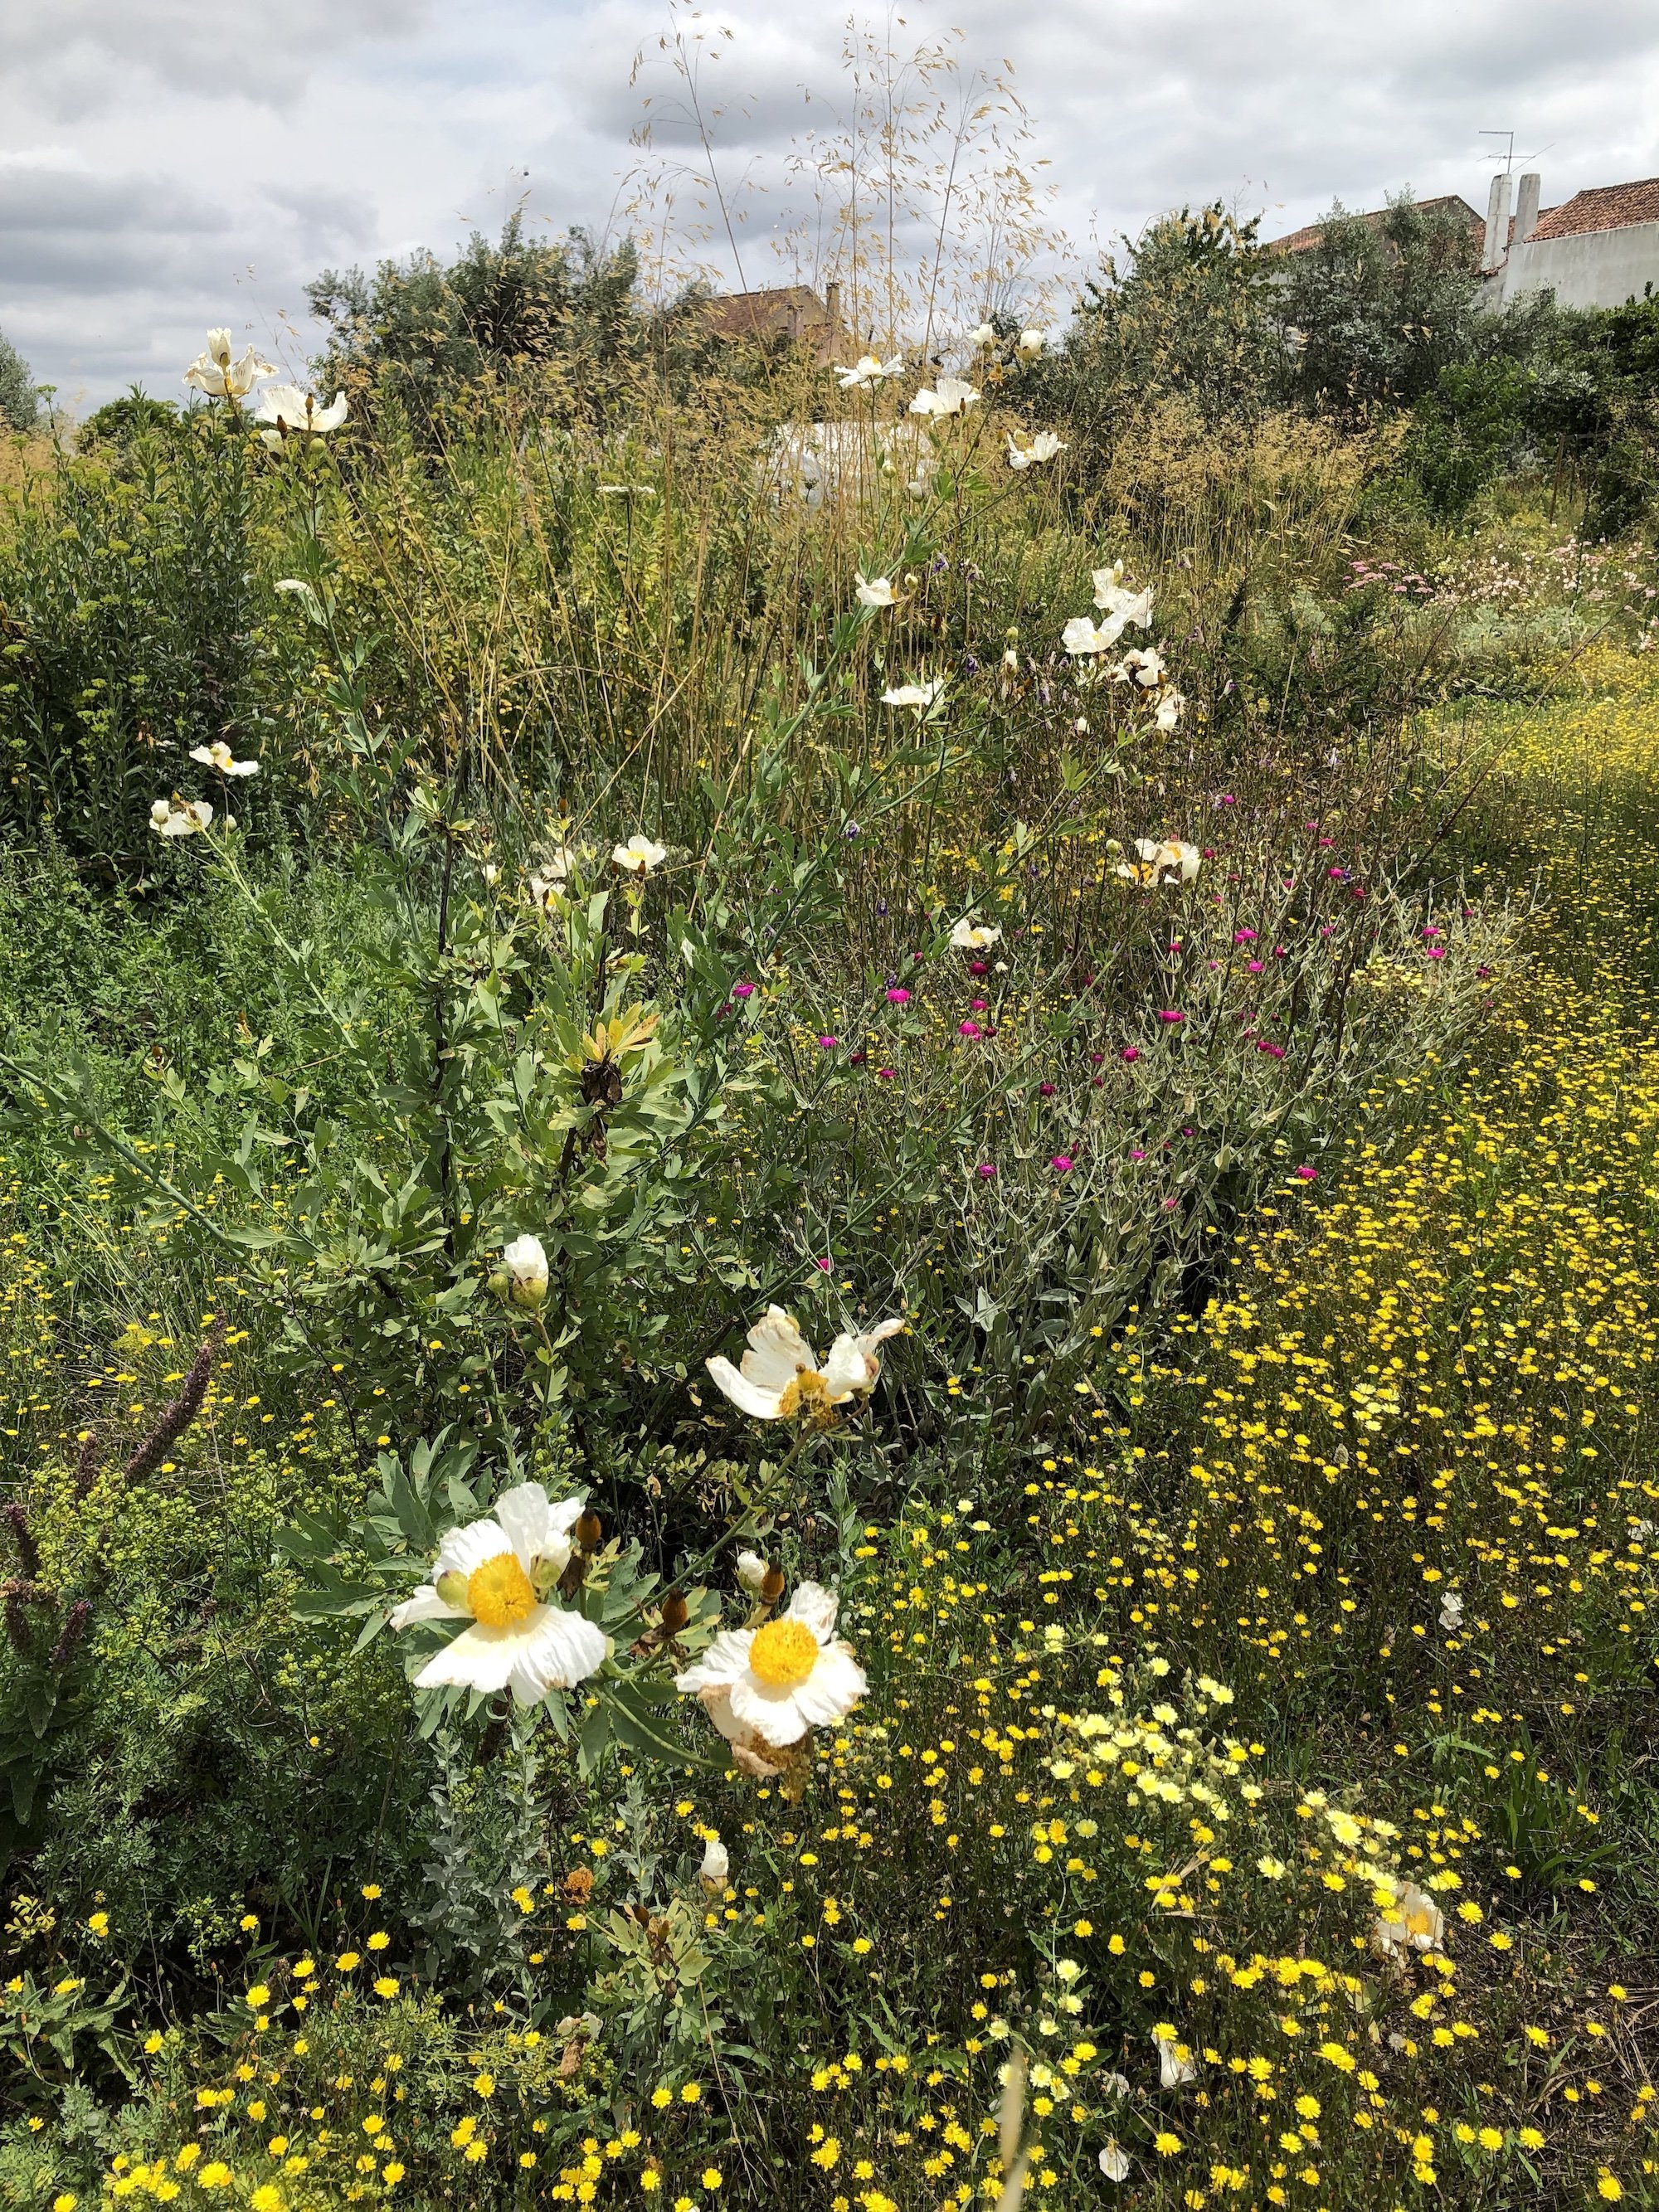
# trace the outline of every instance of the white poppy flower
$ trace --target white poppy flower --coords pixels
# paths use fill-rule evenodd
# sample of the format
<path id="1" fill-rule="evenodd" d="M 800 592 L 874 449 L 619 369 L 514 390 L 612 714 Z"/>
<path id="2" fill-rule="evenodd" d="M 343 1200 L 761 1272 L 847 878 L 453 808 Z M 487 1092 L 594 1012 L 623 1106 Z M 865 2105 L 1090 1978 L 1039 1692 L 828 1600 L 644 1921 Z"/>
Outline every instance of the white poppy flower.
<path id="1" fill-rule="evenodd" d="M 1035 328 L 1026 328 L 1021 331 L 1018 339 L 1016 350 L 1024 358 L 1031 359 L 1041 354 L 1046 343 L 1046 333 Z"/>
<path id="2" fill-rule="evenodd" d="M 568 848 L 560 846 L 546 854 L 527 880 L 527 890 L 532 902 L 541 910 L 552 909 L 565 893 L 568 878 L 575 865 L 575 854 Z"/>
<path id="3" fill-rule="evenodd" d="M 730 1871 L 729 1855 L 718 1831 L 712 1831 L 705 1839 L 705 1849 L 699 1871 L 699 1880 L 711 1890 L 723 1889 L 728 1881 Z"/>
<path id="4" fill-rule="evenodd" d="M 1133 680 L 1144 688 L 1153 688 L 1161 682 L 1165 672 L 1165 665 L 1155 647 L 1127 651 L 1112 673 L 1115 678 L 1123 681 Z"/>
<path id="5" fill-rule="evenodd" d="M 866 1333 L 845 1332 L 838 1335 L 832 1345 L 823 1373 L 830 1387 L 833 1403 L 842 1403 L 847 1395 L 867 1395 L 876 1387 L 881 1370 L 880 1346 L 906 1327 L 903 1316 L 885 1320 Z"/>
<path id="6" fill-rule="evenodd" d="M 915 710 L 919 715 L 928 708 L 942 696 L 945 687 L 943 679 L 933 679 L 924 683 L 902 685 L 890 689 L 882 694 L 882 703 L 896 708 L 908 707 Z"/>
<path id="7" fill-rule="evenodd" d="M 211 823 L 214 810 L 209 802 L 159 799 L 153 803 L 150 813 L 150 828 L 157 834 L 168 838 L 179 838 L 205 831 Z M 234 827 L 234 819 L 227 817 L 228 824 Z"/>
<path id="8" fill-rule="evenodd" d="M 985 949 L 999 941 L 1002 933 L 997 926 L 976 924 L 969 916 L 964 916 L 953 926 L 949 941 L 953 949 L 978 951 Z"/>
<path id="9" fill-rule="evenodd" d="M 944 417 L 959 415 L 979 399 L 980 394 L 963 380 L 949 374 L 941 374 L 933 388 L 924 387 L 917 392 L 909 404 L 909 412 L 924 416 Z"/>
<path id="10" fill-rule="evenodd" d="M 1185 704 L 1183 695 L 1173 689 L 1165 691 L 1160 699 L 1154 718 L 1156 726 L 1159 730 L 1166 732 L 1173 731 L 1179 724 Z"/>
<path id="11" fill-rule="evenodd" d="M 834 364 L 840 388 L 845 390 L 861 388 L 876 384 L 902 374 L 904 367 L 902 356 L 895 356 L 884 363 L 873 355 L 866 353 L 850 368 Z"/>
<path id="12" fill-rule="evenodd" d="M 245 398 L 256 383 L 278 374 L 274 365 L 263 361 L 250 344 L 240 361 L 234 361 L 230 331 L 223 327 L 209 331 L 206 351 L 197 358 L 185 372 L 182 380 L 210 397 Z"/>
<path id="13" fill-rule="evenodd" d="M 1119 618 L 1119 629 L 1129 623 L 1144 628 L 1150 620 L 1153 595 L 1151 586 L 1138 593 L 1123 587 L 1124 564 L 1121 561 L 1092 572 L 1095 603 L 1097 607 Z"/>
<path id="14" fill-rule="evenodd" d="M 872 608 L 890 608 L 900 604 L 900 595 L 896 592 L 891 580 L 884 577 L 866 578 L 860 570 L 855 573 L 855 594 L 860 605 Z"/>
<path id="15" fill-rule="evenodd" d="M 984 322 L 969 334 L 968 343 L 976 348 L 988 347 L 997 343 L 997 333 L 992 323 Z"/>
<path id="16" fill-rule="evenodd" d="M 760 1595 L 769 1569 L 769 1561 L 750 1549 L 739 1552 L 736 1563 L 736 1576 L 741 1587 L 757 1595 Z"/>
<path id="17" fill-rule="evenodd" d="M 720 1632 L 702 1659 L 675 1679 L 677 1690 L 700 1698 L 720 1733 L 737 1746 L 751 1735 L 760 1740 L 761 1756 L 796 1745 L 813 1727 L 832 1725 L 842 1720 L 866 1693 L 868 1683 L 848 1644 L 835 1637 L 837 1599 L 817 1583 L 801 1584 L 786 1613 L 755 1629 Z"/>
<path id="18" fill-rule="evenodd" d="M 520 1705 L 534 1705 L 556 1687 L 569 1687 L 595 1673 L 607 1656 L 608 1641 L 597 1625 L 548 1601 L 572 1555 L 572 1531 L 585 1506 L 579 1498 L 551 1505 L 541 1484 L 526 1481 L 498 1498 L 488 1518 L 448 1531 L 441 1545 L 430 1580 L 390 1615 L 393 1628 L 428 1620 L 453 1619 L 471 1624 L 421 1669 L 415 1686 L 462 1686 L 488 1693 L 510 1687 Z"/>
<path id="19" fill-rule="evenodd" d="M 1098 2168 L 1108 2180 L 1119 2184 L 1127 2179 L 1132 2169 L 1130 2160 L 1119 2145 L 1115 2138 L 1109 2138 L 1098 2154 Z"/>
<path id="20" fill-rule="evenodd" d="M 1166 2090 L 1195 2081 L 1198 2076 L 1198 2068 L 1187 2047 L 1177 2040 L 1174 2030 L 1167 2026 L 1152 2030 L 1152 2039 L 1159 2054 L 1162 2087 Z"/>
<path id="21" fill-rule="evenodd" d="M 1453 1632 L 1462 1625 L 1465 1601 L 1462 1595 L 1453 1591 L 1448 1591 L 1443 1595 L 1439 1612 L 1439 1624 L 1443 1630 Z"/>
<path id="22" fill-rule="evenodd" d="M 501 1255 L 501 1266 L 507 1277 L 507 1294 L 514 1304 L 532 1310 L 540 1306 L 546 1297 L 549 1284 L 549 1264 L 544 1247 L 535 1236 L 525 1233 L 505 1245 Z"/>
<path id="23" fill-rule="evenodd" d="M 1115 870 L 1115 876 L 1145 889 L 1193 882 L 1202 867 L 1201 850 L 1180 838 L 1158 842 L 1141 837 L 1133 841 L 1137 860 L 1119 862 Z"/>
<path id="24" fill-rule="evenodd" d="M 1109 617 L 1104 624 L 1097 624 L 1088 615 L 1068 619 L 1064 628 L 1061 641 L 1063 650 L 1074 656 L 1095 655 L 1108 651 L 1117 642 L 1123 624 L 1116 617 Z"/>
<path id="25" fill-rule="evenodd" d="M 276 386 L 261 394 L 254 420 L 274 426 L 260 432 L 264 441 L 273 449 L 280 448 L 286 438 L 299 436 L 307 438 L 331 432 L 348 418 L 349 406 L 343 391 L 327 406 L 319 406 L 314 395 L 294 385 Z"/>
<path id="26" fill-rule="evenodd" d="M 902 1317 L 884 1322 L 867 1334 L 839 1334 L 822 1365 L 790 1315 L 774 1304 L 748 1333 L 749 1347 L 738 1369 L 720 1355 L 705 1361 L 710 1377 L 732 1401 L 757 1419 L 787 1419 L 802 1413 L 823 1419 L 833 1407 L 873 1389 L 880 1374 L 879 1346 L 905 1325 Z"/>
<path id="27" fill-rule="evenodd" d="M 212 767 L 222 775 L 229 777 L 246 777 L 259 773 L 259 763 L 254 761 L 239 762 L 234 759 L 230 748 L 222 741 L 214 741 L 208 744 L 191 749 L 190 758 Z"/>
<path id="28" fill-rule="evenodd" d="M 1023 471 L 1034 465 L 1048 461 L 1066 448 L 1064 442 L 1054 432 L 1043 431 L 1034 434 L 1022 432 L 1008 433 L 1007 446 L 1009 465 L 1017 471 Z"/>
<path id="29" fill-rule="evenodd" d="M 1443 1917 L 1431 1898 L 1415 1883 L 1407 1882 L 1398 1888 L 1390 1908 L 1380 1915 L 1372 1929 L 1372 1943 L 1382 1954 L 1395 1956 L 1433 1949 L 1443 1942 L 1444 1929 Z"/>
<path id="30" fill-rule="evenodd" d="M 656 843 L 642 833 L 636 833 L 624 844 L 619 844 L 613 848 L 611 858 L 614 864 L 624 872 L 645 878 L 659 866 L 666 857 L 667 848 Z"/>

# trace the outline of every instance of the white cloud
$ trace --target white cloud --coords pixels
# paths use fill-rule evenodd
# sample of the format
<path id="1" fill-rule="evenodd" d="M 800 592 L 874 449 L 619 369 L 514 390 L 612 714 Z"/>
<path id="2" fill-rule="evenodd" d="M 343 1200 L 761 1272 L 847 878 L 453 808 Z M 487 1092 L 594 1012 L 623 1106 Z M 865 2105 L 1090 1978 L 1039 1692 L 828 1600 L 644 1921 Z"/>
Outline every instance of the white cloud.
<path id="1" fill-rule="evenodd" d="M 278 12 L 241 0 L 0 0 L 0 143 L 21 151 L 0 165 L 0 323 L 42 374 L 94 400 L 137 375 L 167 392 L 209 322 L 245 323 L 295 365 L 315 335 L 283 324 L 302 313 L 304 280 L 324 264 L 454 241 L 474 224 L 490 230 L 519 199 L 553 225 L 614 221 L 618 179 L 635 157 L 628 138 L 653 100 L 659 141 L 689 162 L 696 149 L 656 42 L 668 19 L 660 0 L 291 0 Z M 960 23 L 970 61 L 1012 64 L 1058 188 L 1057 209 L 1081 250 L 1175 204 L 1219 198 L 1267 214 L 1267 234 L 1311 218 L 1332 200 L 1375 207 L 1389 190 L 1457 191 L 1480 208 L 1491 168 L 1480 129 L 1514 125 L 1517 154 L 1539 152 L 1547 204 L 1579 187 L 1659 173 L 1659 21 L 1649 0 L 1607 0 L 1571 11 L 1553 0 L 1397 0 L 1387 9 L 1301 0 L 912 0 L 906 36 L 938 35 Z M 793 134 L 837 116 L 844 0 L 710 0 L 701 27 L 736 35 L 709 40 L 700 85 L 732 191 L 777 174 Z M 757 279 L 778 204 L 750 199 Z"/>

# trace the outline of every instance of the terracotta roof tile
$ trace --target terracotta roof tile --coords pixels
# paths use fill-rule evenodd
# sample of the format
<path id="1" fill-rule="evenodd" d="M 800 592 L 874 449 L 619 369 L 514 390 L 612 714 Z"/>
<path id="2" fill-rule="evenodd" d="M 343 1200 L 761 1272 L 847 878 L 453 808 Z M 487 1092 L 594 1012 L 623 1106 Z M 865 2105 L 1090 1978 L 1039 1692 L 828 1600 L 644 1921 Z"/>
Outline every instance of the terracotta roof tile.
<path id="1" fill-rule="evenodd" d="M 1567 237 L 1659 221 L 1659 177 L 1614 185 L 1581 191 L 1566 202 L 1543 213 L 1530 235 L 1534 240 Z"/>

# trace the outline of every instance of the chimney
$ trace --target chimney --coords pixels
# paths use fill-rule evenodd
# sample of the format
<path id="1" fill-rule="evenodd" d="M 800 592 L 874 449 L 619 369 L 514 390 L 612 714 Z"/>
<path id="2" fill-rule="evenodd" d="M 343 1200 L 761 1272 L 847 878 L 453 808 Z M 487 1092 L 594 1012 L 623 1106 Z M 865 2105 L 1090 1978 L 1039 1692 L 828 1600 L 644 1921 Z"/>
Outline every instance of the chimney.
<path id="1" fill-rule="evenodd" d="M 1488 274 L 1501 268 L 1507 257 L 1509 241 L 1508 222 L 1510 198 L 1510 179 L 1507 173 L 1500 173 L 1492 179 L 1483 246 L 1482 270 Z"/>
<path id="2" fill-rule="evenodd" d="M 802 310 L 799 301 L 792 299 L 787 308 L 787 334 L 791 343 L 799 343 L 801 335 Z"/>
<path id="3" fill-rule="evenodd" d="M 1537 223 L 1540 210 L 1541 179 L 1539 173 L 1528 173 L 1520 177 L 1513 244 L 1518 246 L 1530 237 Z"/>
<path id="4" fill-rule="evenodd" d="M 841 285 L 839 280 L 830 280 L 825 285 L 825 300 L 826 317 L 832 336 L 839 332 L 841 322 Z M 1535 186 L 1537 179 L 1532 179 Z"/>

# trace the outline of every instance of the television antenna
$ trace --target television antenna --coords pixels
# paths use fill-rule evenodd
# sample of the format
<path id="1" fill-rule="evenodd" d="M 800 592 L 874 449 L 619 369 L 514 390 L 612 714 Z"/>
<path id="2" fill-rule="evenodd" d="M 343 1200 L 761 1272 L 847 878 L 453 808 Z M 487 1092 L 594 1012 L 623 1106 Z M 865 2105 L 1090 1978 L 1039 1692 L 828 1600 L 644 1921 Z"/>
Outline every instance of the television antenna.
<path id="1" fill-rule="evenodd" d="M 1505 176 L 1511 174 L 1515 160 L 1513 147 L 1515 133 L 1511 131 L 1480 131 L 1477 135 L 1504 138 L 1506 143 L 1501 156 L 1496 149 L 1491 150 L 1487 158 L 1504 161 Z M 1532 153 L 1518 157 L 1523 163 L 1540 158 L 1542 154 L 1552 150 L 1553 141 Z"/>

